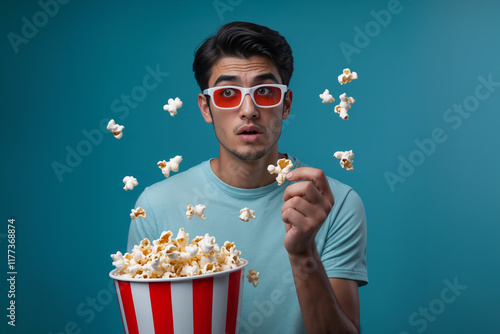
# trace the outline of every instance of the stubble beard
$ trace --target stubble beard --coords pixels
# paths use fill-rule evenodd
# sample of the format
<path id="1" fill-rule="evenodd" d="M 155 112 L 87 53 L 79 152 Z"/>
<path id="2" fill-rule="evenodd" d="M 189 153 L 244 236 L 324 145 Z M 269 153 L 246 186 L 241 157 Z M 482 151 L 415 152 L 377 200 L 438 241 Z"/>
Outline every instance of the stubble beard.
<path id="1" fill-rule="evenodd" d="M 262 158 L 267 155 L 270 150 L 276 145 L 279 138 L 279 135 L 274 142 L 269 146 L 259 150 L 253 149 L 246 151 L 239 151 L 235 149 L 230 149 L 224 142 L 219 139 L 223 137 L 224 131 L 217 131 L 214 124 L 215 133 L 221 146 L 228 152 L 235 157 L 243 161 L 253 161 L 258 160 Z M 250 145 L 252 144 L 247 144 Z"/>
<path id="2" fill-rule="evenodd" d="M 215 121 L 211 110 L 209 106 L 209 111 L 211 115 L 213 122 L 214 131 L 219 143 L 224 149 L 235 157 L 243 161 L 253 161 L 258 160 L 264 157 L 277 143 L 281 135 L 282 120 L 280 119 L 275 123 L 271 123 L 270 129 L 264 128 L 264 136 L 268 136 L 273 133 L 278 132 L 278 134 L 274 142 L 270 146 L 265 148 L 261 150 L 252 150 L 245 152 L 240 152 L 233 149 L 228 148 L 221 139 L 225 137 L 225 130 L 223 129 L 218 130 L 215 124 Z M 282 115 L 285 109 L 283 108 Z M 252 145 L 251 143 L 247 145 Z"/>
<path id="3" fill-rule="evenodd" d="M 235 157 L 243 161 L 253 161 L 258 160 L 266 156 L 272 148 L 276 146 L 279 138 L 281 134 L 281 124 L 279 124 L 279 131 L 276 126 L 271 126 L 271 129 L 263 128 L 264 132 L 263 137 L 269 136 L 276 131 L 279 132 L 275 140 L 268 146 L 261 149 L 257 149 L 252 147 L 250 150 L 240 151 L 228 147 L 221 138 L 227 137 L 224 129 L 217 129 L 215 122 L 213 123 L 215 134 L 221 146 L 228 152 Z M 253 143 L 247 143 L 246 146 L 253 146 Z M 271 133 L 268 131 L 271 130 Z"/>

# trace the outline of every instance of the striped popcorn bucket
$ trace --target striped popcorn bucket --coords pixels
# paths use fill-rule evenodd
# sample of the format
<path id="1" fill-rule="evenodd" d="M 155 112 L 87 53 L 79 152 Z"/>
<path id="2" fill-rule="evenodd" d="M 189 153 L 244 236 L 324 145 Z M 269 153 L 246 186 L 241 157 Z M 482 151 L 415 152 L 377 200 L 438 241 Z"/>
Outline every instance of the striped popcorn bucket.
<path id="1" fill-rule="evenodd" d="M 244 277 L 244 271 L 249 261 L 243 260 L 244 264 L 237 268 L 211 274 L 190 277 L 150 279 L 123 278 L 115 275 L 116 269 L 111 272 L 110 276 L 114 281 L 125 334 L 223 334 L 237 334 L 239 327 L 239 316 L 241 308 Z"/>

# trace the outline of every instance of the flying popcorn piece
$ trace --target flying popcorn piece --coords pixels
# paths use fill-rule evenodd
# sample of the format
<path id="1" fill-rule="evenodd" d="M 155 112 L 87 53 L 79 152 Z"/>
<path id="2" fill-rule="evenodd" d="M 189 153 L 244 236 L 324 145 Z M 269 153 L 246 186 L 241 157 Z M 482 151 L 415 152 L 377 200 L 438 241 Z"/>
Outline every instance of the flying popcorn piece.
<path id="1" fill-rule="evenodd" d="M 246 207 L 240 210 L 240 214 L 239 219 L 245 222 L 248 222 L 250 218 L 256 218 L 254 214 L 255 212 L 254 210 L 250 210 L 250 209 Z"/>
<path id="2" fill-rule="evenodd" d="M 123 133 L 124 126 L 120 125 L 115 123 L 114 119 L 112 119 L 108 122 L 107 129 L 111 132 L 112 132 L 115 138 L 119 139 L 122 137 Z"/>
<path id="3" fill-rule="evenodd" d="M 178 172 L 179 168 L 179 165 L 182 161 L 182 156 L 174 156 L 176 157 L 170 159 L 169 162 L 164 161 L 166 160 L 160 161 L 157 164 L 166 178 L 168 178 L 170 173 L 170 171 Z"/>
<path id="4" fill-rule="evenodd" d="M 172 117 L 176 115 L 177 113 L 177 109 L 181 108 L 183 104 L 183 102 L 177 97 L 176 96 L 175 100 L 171 98 L 168 100 L 168 104 L 164 105 L 163 109 L 166 111 L 168 111 Z"/>
<path id="5" fill-rule="evenodd" d="M 324 101 L 321 102 L 326 103 L 333 103 L 335 100 L 331 94 L 330 94 L 328 89 L 325 89 L 324 93 L 323 93 L 318 96 Z"/>
<path id="6" fill-rule="evenodd" d="M 340 159 L 340 163 L 341 167 L 346 169 L 347 170 L 352 171 L 353 169 L 352 163 L 353 163 L 352 159 L 354 155 L 352 151 L 352 150 L 348 151 L 338 151 L 334 153 L 334 157 L 338 159 Z"/>
<path id="7" fill-rule="evenodd" d="M 349 116 L 348 117 L 347 111 L 351 108 L 351 104 L 355 104 L 355 100 L 351 97 L 347 97 L 345 93 L 339 96 L 339 97 L 341 101 L 339 105 L 335 106 L 335 107 L 334 111 L 339 114 L 339 117 L 343 118 L 341 119 L 347 120 Z"/>
<path id="8" fill-rule="evenodd" d="M 280 185 L 285 181 L 286 175 L 290 172 L 292 167 L 293 167 L 293 163 L 289 160 L 284 158 L 283 159 L 279 159 L 277 163 L 277 166 L 271 165 L 269 165 L 267 169 L 270 174 L 279 174 L 276 178 L 278 185 Z"/>
<path id="9" fill-rule="evenodd" d="M 204 214 L 204 210 L 206 209 L 206 206 L 201 204 L 194 206 L 190 204 L 187 208 L 186 214 L 188 218 L 189 219 L 190 219 L 194 216 L 198 216 L 200 219 L 205 220 L 206 220 L 206 218 Z"/>
<path id="10" fill-rule="evenodd" d="M 124 176 L 123 182 L 125 185 L 123 189 L 127 191 L 128 190 L 133 190 L 136 185 L 137 187 L 138 183 L 138 182 L 136 178 L 132 176 L 126 176 L 125 178 Z"/>
<path id="11" fill-rule="evenodd" d="M 146 218 L 146 211 L 141 207 L 136 208 L 138 209 L 132 209 L 132 211 L 130 215 L 131 219 L 134 220 L 138 218 L 139 217 Z"/>
<path id="12" fill-rule="evenodd" d="M 247 275 L 245 276 L 247 277 L 249 282 L 253 284 L 254 287 L 257 287 L 258 283 L 258 279 L 260 278 L 260 273 L 255 271 L 254 269 L 250 269 Z"/>
<path id="13" fill-rule="evenodd" d="M 345 68 L 347 69 L 344 69 L 342 74 L 338 76 L 338 80 L 341 85 L 345 84 L 352 81 L 353 80 L 357 80 L 358 78 L 358 76 L 356 72 L 351 72 L 349 68 Z"/>

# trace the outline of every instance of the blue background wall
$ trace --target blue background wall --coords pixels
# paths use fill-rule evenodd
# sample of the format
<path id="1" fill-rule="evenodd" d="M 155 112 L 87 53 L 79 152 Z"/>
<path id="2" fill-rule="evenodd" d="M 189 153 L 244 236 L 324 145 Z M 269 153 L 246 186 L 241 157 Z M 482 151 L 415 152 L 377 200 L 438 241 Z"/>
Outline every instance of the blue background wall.
<path id="1" fill-rule="evenodd" d="M 354 187 L 364 200 L 368 219 L 368 259 L 370 284 L 360 289 L 364 333 L 500 333 L 499 246 L 500 242 L 499 167 L 500 45 L 498 36 L 500 7 L 496 1 L 309 1 L 305 2 L 228 0 L 212 1 L 72 1 L 54 6 L 54 1 L 8 1 L 0 3 L 1 75 L 0 83 L 2 175 L 0 241 L 1 275 L 0 292 L 1 333 L 122 333 L 122 328 L 116 297 L 110 288 L 111 252 L 125 251 L 130 211 L 143 188 L 163 178 L 155 162 L 181 154 L 183 170 L 218 154 L 212 127 L 204 123 L 197 108 L 198 87 L 190 70 L 196 45 L 223 24 L 235 20 L 254 21 L 282 32 L 294 50 L 296 71 L 289 86 L 294 90 L 294 105 L 280 140 L 280 151 L 289 153 Z M 16 328 L 8 326 L 7 241 L 8 218 L 16 218 Z M 327 87 L 337 99 L 343 91 L 357 100 L 345 122 L 317 97 Z M 350 149 L 355 152 L 354 172 L 344 171 L 333 156 L 334 151 Z M 99 126 L 112 118 L 127 128 L 119 141 Z M 359 80 L 340 87 L 336 78 L 346 66 L 359 73 Z M 173 118 L 161 108 L 169 98 L 178 96 L 185 104 Z M 123 192 L 122 177 L 132 174 L 140 180 L 134 191 Z M 143 81 L 152 69 L 160 72 L 154 88 L 146 90 Z"/>

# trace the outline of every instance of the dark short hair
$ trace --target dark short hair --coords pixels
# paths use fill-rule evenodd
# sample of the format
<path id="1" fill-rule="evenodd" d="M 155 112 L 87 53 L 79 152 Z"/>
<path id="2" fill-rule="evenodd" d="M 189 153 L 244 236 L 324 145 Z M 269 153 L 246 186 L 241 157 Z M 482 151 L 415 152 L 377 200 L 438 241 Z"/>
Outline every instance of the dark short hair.
<path id="1" fill-rule="evenodd" d="M 221 57 L 230 57 L 249 58 L 253 56 L 261 56 L 266 57 L 273 61 L 277 68 L 283 84 L 288 85 L 290 81 L 293 71 L 293 60 L 292 51 L 286 39 L 277 32 L 267 27 L 247 22 L 231 22 L 221 27 L 216 34 L 206 39 L 196 51 L 193 65 L 193 69 L 195 77 L 202 91 L 208 87 L 208 82 L 214 65 Z"/>

